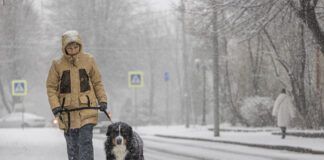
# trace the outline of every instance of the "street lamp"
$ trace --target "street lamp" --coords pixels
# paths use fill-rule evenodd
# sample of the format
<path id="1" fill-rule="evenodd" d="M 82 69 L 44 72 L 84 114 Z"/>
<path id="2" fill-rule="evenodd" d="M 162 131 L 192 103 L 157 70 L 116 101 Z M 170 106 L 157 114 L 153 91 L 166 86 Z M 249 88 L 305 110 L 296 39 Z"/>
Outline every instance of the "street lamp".
<path id="1" fill-rule="evenodd" d="M 198 71 L 202 70 L 203 74 L 203 100 L 202 121 L 202 125 L 206 125 L 206 104 L 207 100 L 206 95 L 206 76 L 207 70 L 211 64 L 212 63 L 211 60 L 207 60 L 207 61 L 199 59 L 198 57 L 194 62 L 196 67 Z"/>

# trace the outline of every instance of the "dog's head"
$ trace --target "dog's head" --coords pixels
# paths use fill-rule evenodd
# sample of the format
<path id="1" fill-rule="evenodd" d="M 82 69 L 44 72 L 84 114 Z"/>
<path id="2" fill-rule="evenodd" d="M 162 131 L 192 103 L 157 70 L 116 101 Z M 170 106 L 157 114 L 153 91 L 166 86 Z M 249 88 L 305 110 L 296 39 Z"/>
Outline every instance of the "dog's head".
<path id="1" fill-rule="evenodd" d="M 133 135 L 133 131 L 131 126 L 123 122 L 117 122 L 108 126 L 107 133 L 106 132 L 107 138 L 107 140 L 111 142 L 113 146 L 120 145 L 127 145 L 131 139 Z"/>

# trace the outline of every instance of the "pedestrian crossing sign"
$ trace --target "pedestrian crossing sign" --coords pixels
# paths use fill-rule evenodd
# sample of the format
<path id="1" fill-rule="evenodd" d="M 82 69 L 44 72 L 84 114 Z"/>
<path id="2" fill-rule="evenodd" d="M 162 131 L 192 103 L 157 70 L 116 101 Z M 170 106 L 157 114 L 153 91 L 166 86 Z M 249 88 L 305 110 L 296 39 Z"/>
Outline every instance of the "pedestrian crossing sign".
<path id="1" fill-rule="evenodd" d="M 26 96 L 27 94 L 27 81 L 25 80 L 12 80 L 12 88 L 11 86 L 12 90 L 12 96 Z"/>
<path id="2" fill-rule="evenodd" d="M 144 79 L 143 75 L 144 75 L 142 71 L 129 71 L 128 74 L 128 82 L 129 88 L 140 88 L 144 86 L 144 81 L 143 77 Z"/>

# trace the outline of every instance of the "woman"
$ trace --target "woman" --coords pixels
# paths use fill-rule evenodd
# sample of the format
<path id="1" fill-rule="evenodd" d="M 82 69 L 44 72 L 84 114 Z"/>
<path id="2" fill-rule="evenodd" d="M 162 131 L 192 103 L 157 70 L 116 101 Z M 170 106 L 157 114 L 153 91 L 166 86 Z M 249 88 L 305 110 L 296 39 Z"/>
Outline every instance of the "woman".
<path id="1" fill-rule="evenodd" d="M 286 90 L 284 89 L 283 88 L 281 92 L 279 95 L 276 99 L 274 105 L 274 107 L 272 113 L 273 116 L 277 117 L 277 124 L 279 128 L 280 126 L 282 133 L 282 139 L 286 138 L 285 137 L 287 126 L 289 126 L 290 120 L 295 117 L 295 113 L 293 103 L 292 105 L 292 101 L 289 95 L 286 94 Z"/>
<path id="2" fill-rule="evenodd" d="M 63 112 L 63 109 L 74 109 L 82 107 L 96 107 L 99 101 L 100 109 L 101 111 L 107 110 L 107 98 L 106 94 L 99 70 L 92 55 L 88 54 L 83 51 L 83 45 L 79 33 L 76 31 L 67 31 L 62 36 L 62 56 L 58 59 L 53 61 L 47 79 L 47 93 L 52 111 L 55 117 L 59 117 L 59 128 L 65 131 L 64 135 L 66 140 L 69 160 L 93 160 L 93 156 L 92 133 L 94 125 L 96 125 L 98 120 L 98 110 L 92 109 L 87 109 L 75 111 L 69 113 Z M 109 111 L 110 117 L 112 113 Z"/>

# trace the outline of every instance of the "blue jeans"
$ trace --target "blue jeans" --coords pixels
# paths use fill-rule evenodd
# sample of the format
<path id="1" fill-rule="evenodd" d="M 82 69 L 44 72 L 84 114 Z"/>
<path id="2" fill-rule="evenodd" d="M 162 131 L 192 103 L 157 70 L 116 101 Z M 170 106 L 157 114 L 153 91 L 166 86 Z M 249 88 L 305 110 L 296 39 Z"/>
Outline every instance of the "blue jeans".
<path id="1" fill-rule="evenodd" d="M 68 133 L 64 133 L 65 139 L 66 139 L 67 147 L 68 159 L 71 160 L 93 160 L 94 155 L 93 148 L 92 140 L 93 136 L 93 129 L 94 125 L 92 124 L 88 124 L 78 129 L 70 129 Z"/>

